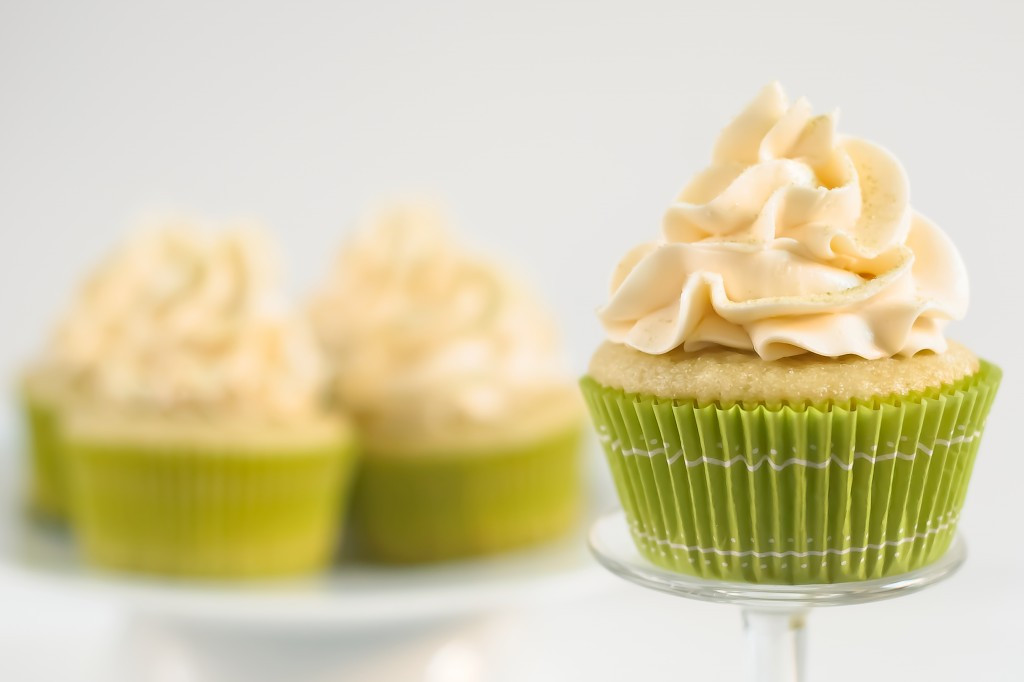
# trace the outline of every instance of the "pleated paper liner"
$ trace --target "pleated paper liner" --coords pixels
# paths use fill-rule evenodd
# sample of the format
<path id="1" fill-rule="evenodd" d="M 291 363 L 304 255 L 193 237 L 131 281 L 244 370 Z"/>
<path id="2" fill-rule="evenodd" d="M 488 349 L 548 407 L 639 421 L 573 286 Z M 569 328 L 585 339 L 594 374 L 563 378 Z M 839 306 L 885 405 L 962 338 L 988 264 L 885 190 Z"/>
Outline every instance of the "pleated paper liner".
<path id="1" fill-rule="evenodd" d="M 30 395 L 26 392 L 21 398 L 26 427 L 27 440 L 26 444 L 29 463 L 28 498 L 29 509 L 33 514 L 46 520 L 61 521 L 66 520 L 67 504 L 63 473 L 60 458 L 59 410 L 54 402 Z"/>
<path id="2" fill-rule="evenodd" d="M 858 581 L 905 573 L 934 561 L 946 551 L 954 536 L 984 424 L 1002 374 L 998 368 L 984 361 L 977 374 L 931 392 L 892 397 L 883 400 L 786 406 L 697 404 L 693 401 L 656 399 L 605 387 L 586 376 L 581 383 L 639 552 L 658 566 L 685 574 L 721 580 L 761 583 L 800 584 Z"/>
<path id="3" fill-rule="evenodd" d="M 366 560 L 393 563 L 429 562 L 494 553 L 557 538 L 577 523 L 580 508 L 581 486 L 579 466 L 581 427 L 576 426 L 530 445 L 490 451 L 404 455 L 368 452 L 360 464 L 354 495 L 352 530 L 356 553 Z"/>
<path id="4" fill-rule="evenodd" d="M 308 573 L 325 567 L 330 561 L 340 533 L 344 498 L 348 492 L 355 450 L 347 435 L 343 441 L 287 450 L 248 450 L 244 446 L 230 447 L 164 445 L 155 442 L 115 444 L 69 439 L 64 449 L 72 507 L 72 521 L 79 546 L 89 562 L 108 569 L 189 577 L 231 578 L 262 577 Z"/>

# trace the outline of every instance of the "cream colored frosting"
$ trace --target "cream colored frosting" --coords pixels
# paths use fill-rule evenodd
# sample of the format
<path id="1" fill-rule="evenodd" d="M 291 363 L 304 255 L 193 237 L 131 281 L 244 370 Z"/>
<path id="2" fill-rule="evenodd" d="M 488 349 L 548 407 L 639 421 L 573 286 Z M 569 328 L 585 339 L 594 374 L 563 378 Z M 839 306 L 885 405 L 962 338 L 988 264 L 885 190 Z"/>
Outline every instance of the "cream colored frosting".
<path id="1" fill-rule="evenodd" d="M 495 432 L 495 424 L 527 419 L 531 424 L 518 424 L 526 431 L 549 417 L 563 427 L 566 413 L 549 403 L 576 405 L 573 388 L 562 365 L 557 334 L 551 317 L 521 284 L 497 266 L 464 250 L 453 239 L 438 208 L 424 202 L 409 202 L 393 206 L 372 218 L 345 246 L 329 280 L 311 304 L 311 317 L 337 374 L 337 396 L 345 408 L 355 416 L 371 445 L 415 440 L 465 442 L 468 432 L 476 432 L 485 441 L 508 435 Z"/>
<path id="2" fill-rule="evenodd" d="M 859 138 L 836 135 L 836 114 L 814 115 L 805 98 L 790 105 L 778 83 L 769 85 L 722 132 L 714 148 L 712 164 L 686 185 L 664 216 L 661 240 L 634 248 L 613 273 L 610 300 L 598 313 L 610 339 L 649 354 L 662 354 L 680 346 L 688 352 L 716 346 L 755 351 L 767 361 L 807 352 L 831 358 L 850 354 L 872 359 L 946 349 L 943 329 L 949 320 L 964 316 L 969 292 L 964 264 L 952 243 L 937 226 L 910 208 L 907 176 L 899 162 L 885 149 Z"/>
<path id="3" fill-rule="evenodd" d="M 244 227 L 220 230 L 181 220 L 168 221 L 138 234 L 105 260 L 81 287 L 49 350 L 53 364 L 66 370 L 91 398 L 116 405 L 149 410 L 208 410 L 215 414 L 249 415 L 275 419 L 289 419 L 316 413 L 325 372 L 316 341 L 306 320 L 286 310 L 279 290 L 273 254 L 260 232 Z"/>

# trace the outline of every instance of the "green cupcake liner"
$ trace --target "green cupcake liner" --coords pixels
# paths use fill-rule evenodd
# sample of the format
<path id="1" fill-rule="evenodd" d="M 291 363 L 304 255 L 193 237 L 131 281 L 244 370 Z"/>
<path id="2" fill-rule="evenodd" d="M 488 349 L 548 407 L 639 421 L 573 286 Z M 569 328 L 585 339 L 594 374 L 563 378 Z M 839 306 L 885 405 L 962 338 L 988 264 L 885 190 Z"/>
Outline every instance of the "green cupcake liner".
<path id="1" fill-rule="evenodd" d="M 936 560 L 946 551 L 953 539 L 986 418 L 1000 380 L 1001 370 L 983 361 L 979 373 L 934 391 L 871 401 L 779 406 L 727 404 L 699 404 L 691 400 L 666 400 L 605 387 L 588 377 L 580 381 L 638 550 L 651 562 L 667 569 L 704 578 L 759 583 L 802 584 L 859 581 L 909 572 Z"/>
<path id="2" fill-rule="evenodd" d="M 343 509 L 341 505 L 350 481 L 355 449 L 347 441 L 290 451 L 203 446 L 92 442 L 69 438 L 63 451 L 68 478 L 73 526 L 80 546 L 88 562 L 109 569 L 170 575 L 220 578 L 272 576 L 307 573 L 323 568 L 330 560 L 339 535 Z"/>
<path id="3" fill-rule="evenodd" d="M 32 397 L 22 396 L 22 408 L 26 429 L 27 440 L 26 444 L 29 463 L 28 500 L 29 509 L 33 514 L 48 520 L 65 521 L 67 512 L 67 498 L 60 455 L 59 410 L 54 402 Z"/>
<path id="4" fill-rule="evenodd" d="M 582 428 L 578 426 L 531 445 L 494 451 L 461 452 L 457 454 L 426 453 L 411 455 L 371 453 L 361 461 L 354 493 L 352 532 L 358 554 L 372 561 L 399 563 L 427 562 L 494 553 L 557 538 L 569 530 L 579 519 L 581 491 L 579 460 Z"/>

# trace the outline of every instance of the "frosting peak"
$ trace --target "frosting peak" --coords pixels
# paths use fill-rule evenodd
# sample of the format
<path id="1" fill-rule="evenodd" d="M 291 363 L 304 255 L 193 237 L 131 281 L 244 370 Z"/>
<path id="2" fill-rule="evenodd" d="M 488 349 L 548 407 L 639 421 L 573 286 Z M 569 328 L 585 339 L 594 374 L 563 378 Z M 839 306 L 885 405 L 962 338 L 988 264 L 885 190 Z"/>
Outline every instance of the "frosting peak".
<path id="1" fill-rule="evenodd" d="M 93 398 L 159 411 L 206 410 L 278 420 L 315 415 L 318 411 L 324 373 L 317 345 L 308 324 L 285 308 L 272 252 L 261 232 L 249 228 L 215 231 L 184 220 L 169 220 L 136 235 L 101 263 L 78 292 L 51 345 L 52 362 L 65 369 Z"/>
<path id="2" fill-rule="evenodd" d="M 661 240 L 634 248 L 613 272 L 610 300 L 598 313 L 611 340 L 656 355 L 681 346 L 688 352 L 715 345 L 756 352 L 767 361 L 806 352 L 831 357 L 854 355 L 872 359 L 947 348 L 942 329 L 948 321 L 965 315 L 968 289 L 965 268 L 954 246 L 938 227 L 910 208 L 908 179 L 901 165 L 888 151 L 870 142 L 836 134 L 837 113 L 814 115 L 806 98 L 789 104 L 778 83 L 767 86 L 721 133 L 714 147 L 712 164 L 693 178 L 664 214 Z"/>
<path id="3" fill-rule="evenodd" d="M 311 302 L 311 316 L 337 377 L 337 398 L 357 420 L 368 440 L 376 444 L 403 432 L 433 441 L 452 429 L 462 434 L 475 427 L 493 436 L 495 425 L 571 397 L 570 405 L 575 409 L 574 391 L 563 368 L 554 321 L 529 291 L 500 267 L 467 251 L 449 234 L 443 214 L 432 204 L 413 202 L 394 205 L 372 217 L 346 244 L 328 282 Z"/>

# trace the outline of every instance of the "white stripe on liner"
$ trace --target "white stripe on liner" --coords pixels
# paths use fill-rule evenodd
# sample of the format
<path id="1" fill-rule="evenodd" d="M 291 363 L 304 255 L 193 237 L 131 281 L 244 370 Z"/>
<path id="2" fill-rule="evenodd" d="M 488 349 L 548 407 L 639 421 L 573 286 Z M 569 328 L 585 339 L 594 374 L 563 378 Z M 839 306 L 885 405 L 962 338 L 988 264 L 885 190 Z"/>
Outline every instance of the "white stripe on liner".
<path id="1" fill-rule="evenodd" d="M 726 467 L 730 467 L 736 464 L 742 464 L 751 472 L 757 471 L 765 463 L 775 471 L 779 471 L 790 466 L 800 465 L 821 470 L 832 463 L 847 471 L 851 470 L 856 459 L 860 459 L 875 463 L 895 459 L 913 461 L 916 457 L 915 453 L 909 454 L 896 451 L 877 456 L 862 452 L 855 452 L 852 460 L 848 463 L 832 454 L 826 461 L 818 462 L 797 458 L 789 458 L 778 464 L 766 455 L 752 464 L 747 464 L 743 455 L 724 460 L 703 456 L 692 460 L 684 459 L 685 465 L 689 468 L 705 463 Z M 618 451 L 624 456 L 643 456 L 651 458 L 667 452 L 664 446 L 648 450 L 637 448 L 622 448 L 620 440 L 615 440 L 609 446 L 613 451 Z M 982 434 L 980 430 L 968 435 L 955 437 L 949 440 L 939 439 L 935 440 L 935 445 L 948 446 L 961 443 L 969 443 Z M 917 448 L 927 456 L 931 456 L 935 449 L 919 443 Z M 684 455 L 683 451 L 679 450 L 668 457 L 668 464 L 672 464 Z"/>
<path id="2" fill-rule="evenodd" d="M 706 547 L 694 546 L 671 542 L 634 529 L 633 534 L 645 540 L 674 549 L 685 551 L 696 551 L 706 554 L 712 553 L 721 556 L 744 557 L 754 557 L 758 558 L 771 557 L 779 558 L 836 555 L 843 555 L 881 549 L 885 547 L 896 547 L 920 539 L 924 539 L 935 534 L 946 530 L 958 522 L 958 515 L 948 521 L 922 532 L 896 540 L 886 541 L 879 544 L 870 544 L 860 547 L 851 547 L 843 549 L 808 550 L 801 552 L 790 550 L 781 552 L 773 551 L 760 552 L 752 550 L 724 550 L 712 547 Z"/>

